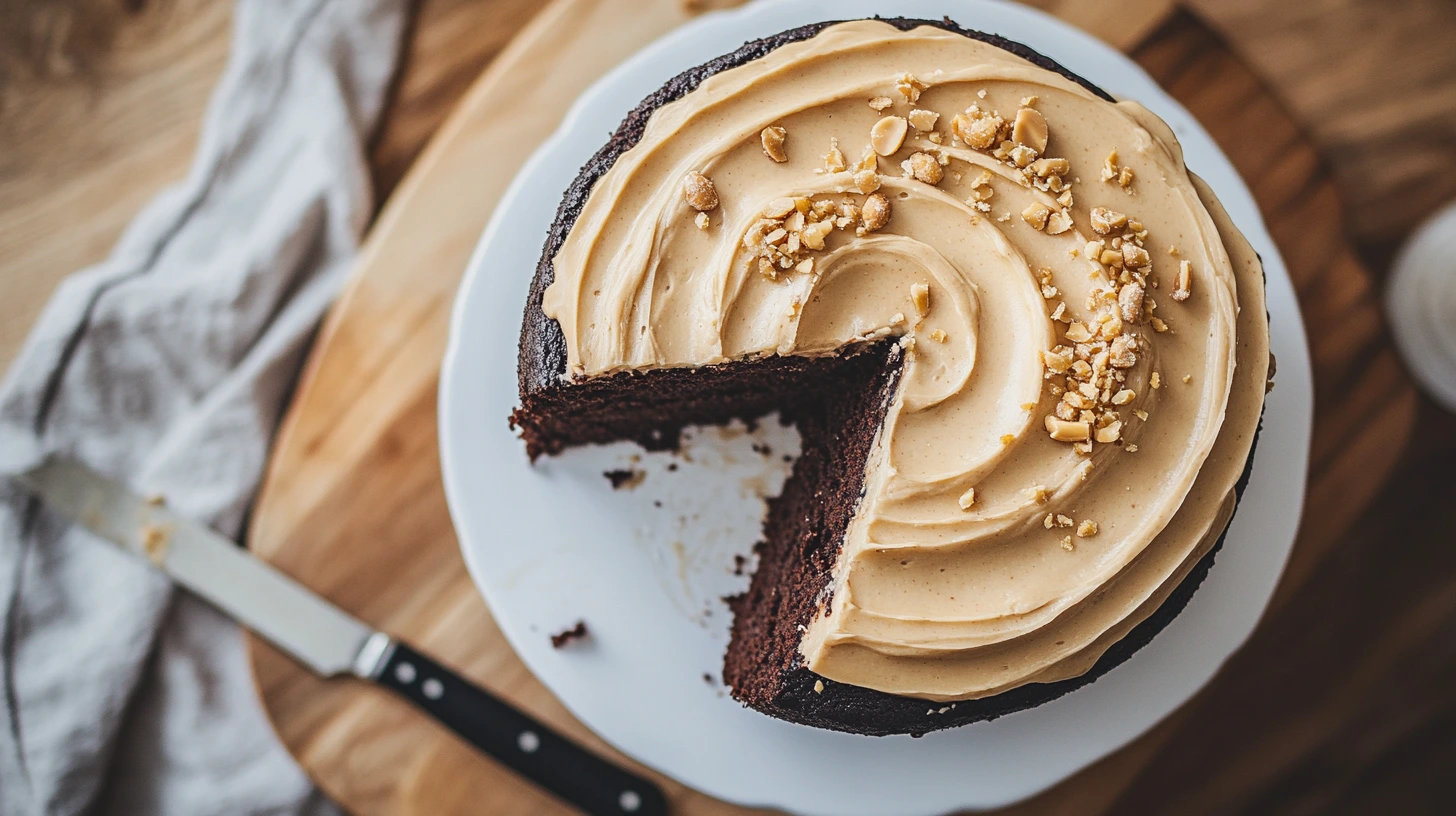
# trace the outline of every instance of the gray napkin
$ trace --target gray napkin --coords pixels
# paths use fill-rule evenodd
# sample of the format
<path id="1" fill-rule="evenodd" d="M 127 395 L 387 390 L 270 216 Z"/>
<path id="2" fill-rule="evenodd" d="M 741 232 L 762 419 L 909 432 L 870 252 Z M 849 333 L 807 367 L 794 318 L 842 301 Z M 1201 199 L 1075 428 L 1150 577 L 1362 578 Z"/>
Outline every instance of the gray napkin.
<path id="1" fill-rule="evenodd" d="M 260 477 L 269 442 L 315 326 L 341 285 L 373 207 L 364 146 L 379 116 L 398 51 L 406 13 L 405 0 L 240 0 L 236 6 L 231 60 L 210 104 L 196 161 L 186 181 L 162 194 L 136 218 L 108 260 L 63 282 L 0 389 L 0 475 L 26 469 L 51 451 L 68 452 L 144 491 L 163 493 L 173 509 L 238 537 Z M 334 812 L 276 740 L 259 708 L 236 626 L 135 559 L 62 524 L 0 479 L 0 814 L 177 814 L 181 816 Z"/>

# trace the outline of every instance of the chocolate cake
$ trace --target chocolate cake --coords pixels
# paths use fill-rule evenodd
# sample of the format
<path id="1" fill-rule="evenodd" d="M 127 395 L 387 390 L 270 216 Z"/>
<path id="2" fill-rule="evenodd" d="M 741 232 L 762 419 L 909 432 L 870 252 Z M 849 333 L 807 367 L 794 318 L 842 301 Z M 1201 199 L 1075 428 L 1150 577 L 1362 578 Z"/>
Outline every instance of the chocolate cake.
<path id="1" fill-rule="evenodd" d="M 520 406 L 511 417 L 533 459 L 575 445 L 633 440 L 650 449 L 673 448 L 683 427 L 779 414 L 800 429 L 804 451 L 768 514 L 749 591 L 731 602 L 735 618 L 723 676 L 738 701 L 780 719 L 865 735 L 920 734 L 1033 707 L 1095 680 L 1132 655 L 1177 616 L 1208 571 L 1248 475 L 1266 381 L 1268 340 L 1259 262 L 1204 184 L 1187 172 L 1172 132 L 1142 107 L 1120 102 L 1028 47 L 944 21 L 893 19 L 813 24 L 753 42 L 673 78 L 633 110 L 566 192 L 537 267 L 525 311 L 519 355 Z"/>

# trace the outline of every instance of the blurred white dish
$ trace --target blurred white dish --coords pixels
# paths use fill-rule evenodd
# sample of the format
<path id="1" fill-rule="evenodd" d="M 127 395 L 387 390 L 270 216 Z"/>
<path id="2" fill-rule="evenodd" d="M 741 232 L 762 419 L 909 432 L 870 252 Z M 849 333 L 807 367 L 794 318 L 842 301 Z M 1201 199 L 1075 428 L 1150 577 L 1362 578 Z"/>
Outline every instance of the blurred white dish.
<path id="1" fill-rule="evenodd" d="M 916 816 L 999 806 L 1037 793 L 1138 736 L 1197 691 L 1252 631 L 1273 590 L 1293 541 L 1303 498 L 1313 403 L 1308 351 L 1291 281 L 1247 188 L 1204 130 L 1128 58 L 1086 34 L 1025 6 L 979 0 L 839 0 L 823 2 L 779 0 L 705 16 L 649 46 L 587 90 L 554 136 L 529 161 L 503 198 L 473 257 L 457 297 L 440 392 L 440 443 L 447 496 L 467 565 L 505 635 L 529 667 L 575 715 L 621 751 L 691 786 L 733 802 L 840 816 Z M 749 41 L 807 23 L 881 14 L 953 21 L 1028 44 L 1116 95 L 1138 100 L 1167 121 L 1183 143 L 1188 165 L 1206 179 L 1265 262 L 1278 386 L 1268 398 L 1253 476 L 1216 564 L 1184 612 L 1128 662 L 1087 687 L 1031 711 L 915 739 L 858 737 L 791 725 L 740 707 L 718 682 L 730 618 L 720 598 L 746 586 L 747 577 L 734 574 L 734 556 L 747 554 L 758 537 L 764 497 L 778 491 L 787 468 L 781 454 L 797 450 L 797 433 L 768 421 L 751 435 L 739 429 L 703 429 L 691 435 L 684 455 L 643 453 L 630 444 L 574 450 L 532 465 L 504 420 L 517 402 L 516 352 L 522 308 L 544 239 L 563 191 L 624 115 L 671 76 Z M 592 637 L 571 649 L 552 649 L 548 634 L 585 619 Z M 602 472 L 627 467 L 647 474 L 636 489 L 614 491 Z"/>
<path id="2" fill-rule="evenodd" d="M 1408 367 L 1430 396 L 1450 411 L 1456 412 L 1456 260 L 1448 249 L 1456 238 L 1456 202 L 1452 202 L 1422 224 L 1405 245 L 1393 263 L 1386 299 L 1386 312 L 1393 335 Z"/>

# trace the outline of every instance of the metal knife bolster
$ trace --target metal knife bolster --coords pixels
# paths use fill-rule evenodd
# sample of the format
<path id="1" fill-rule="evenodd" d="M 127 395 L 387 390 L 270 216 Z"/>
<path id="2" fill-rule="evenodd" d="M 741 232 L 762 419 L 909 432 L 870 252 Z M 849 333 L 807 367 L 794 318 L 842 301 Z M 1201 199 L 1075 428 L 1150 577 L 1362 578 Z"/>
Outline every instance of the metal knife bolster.
<path id="1" fill-rule="evenodd" d="M 393 653 L 397 643 L 383 632 L 374 631 L 367 637 L 357 653 L 352 664 L 350 673 L 357 677 L 368 680 L 375 680 L 379 678 Z"/>

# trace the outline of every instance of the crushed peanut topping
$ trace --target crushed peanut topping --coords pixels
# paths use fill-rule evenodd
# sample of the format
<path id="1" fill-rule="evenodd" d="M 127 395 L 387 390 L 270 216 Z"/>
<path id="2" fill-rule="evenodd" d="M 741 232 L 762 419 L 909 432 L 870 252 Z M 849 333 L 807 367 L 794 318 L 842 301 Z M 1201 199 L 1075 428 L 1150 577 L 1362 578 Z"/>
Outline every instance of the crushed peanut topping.
<path id="1" fill-rule="evenodd" d="M 1068 160 L 1064 158 L 1041 158 L 1032 162 L 1029 167 L 1036 177 L 1045 179 L 1054 176 L 1064 176 L 1069 172 L 1070 168 Z"/>
<path id="2" fill-rule="evenodd" d="M 1077 527 L 1077 535 L 1084 538 L 1091 537 L 1097 534 L 1099 529 L 1098 525 L 1095 521 L 1089 520 L 1085 520 Z"/>
<path id="3" fill-rule="evenodd" d="M 968 488 L 959 498 L 959 505 L 963 510 L 968 509 L 975 503 L 975 488 Z"/>
<path id="4" fill-rule="evenodd" d="M 1007 125 L 1002 118 L 994 113 L 981 110 L 978 105 L 973 105 L 964 112 L 952 118 L 952 134 L 972 149 L 983 150 L 995 147 Z"/>
<path id="5" fill-rule="evenodd" d="M 900 149 L 908 132 L 908 125 L 904 118 L 892 115 L 883 117 L 872 126 L 870 133 L 870 143 L 875 153 L 884 156 L 892 155 Z"/>
<path id="6" fill-rule="evenodd" d="M 1062 548 L 1067 551 L 1073 551 L 1075 547 L 1071 536 L 1066 536 L 1062 538 L 1060 543 Z"/>
<path id="7" fill-rule="evenodd" d="M 1122 286 L 1118 294 L 1118 305 L 1120 318 L 1125 322 L 1136 324 L 1141 322 L 1143 314 L 1145 290 L 1141 284 L 1135 281 L 1130 281 Z"/>
<path id="8" fill-rule="evenodd" d="M 1068 442 L 1076 442 L 1088 440 L 1090 433 L 1090 427 L 1088 422 L 1082 421 L 1072 421 L 1060 419 L 1055 416 L 1047 415 L 1044 421 L 1047 430 L 1054 440 Z"/>
<path id="9" fill-rule="evenodd" d="M 816 680 L 813 689 L 816 694 L 822 694 L 825 688 L 825 686 L 822 680 Z"/>
<path id="10" fill-rule="evenodd" d="M 760 134 L 761 145 L 764 153 L 775 162 L 781 163 L 789 161 L 785 146 L 787 132 L 785 128 L 778 126 L 770 126 L 763 129 Z"/>
<path id="11" fill-rule="evenodd" d="M 920 132 L 928 132 L 933 130 L 941 115 L 937 112 L 921 109 L 913 109 L 907 117 L 910 125 Z"/>
<path id="12" fill-rule="evenodd" d="M 868 232 L 878 230 L 887 224 L 891 215 L 891 205 L 888 199 L 882 194 L 877 193 L 868 195 L 860 212 L 861 228 Z"/>
<path id="13" fill-rule="evenodd" d="M 1124 214 L 1113 211 L 1107 207 L 1093 207 L 1090 213 L 1090 222 L 1094 231 L 1100 235 L 1108 235 L 1123 229 L 1128 225 L 1128 217 Z"/>
<path id="14" fill-rule="evenodd" d="M 1073 222 L 1071 214 L 1065 209 L 1052 213 L 1049 217 L 1045 230 L 1050 235 L 1059 235 L 1071 229 Z M 1071 251 L 1075 252 L 1075 248 Z"/>
<path id="15" fill-rule="evenodd" d="M 1121 438 L 1120 434 L 1122 425 L 1120 421 L 1115 420 L 1103 427 L 1099 427 L 1095 435 L 1096 441 L 1100 443 L 1107 444 L 1113 443 L 1117 441 Z"/>
<path id="16" fill-rule="evenodd" d="M 710 225 L 710 218 L 706 212 L 698 212 L 695 217 L 694 221 L 698 229 L 703 230 L 707 230 Z"/>
<path id="17" fill-rule="evenodd" d="M 894 104 L 892 99 L 886 96 L 877 96 L 868 100 L 868 105 L 877 112 L 881 112 L 890 107 Z"/>
<path id="18" fill-rule="evenodd" d="M 1174 300 L 1179 302 L 1186 301 L 1191 295 L 1191 287 L 1192 265 L 1190 261 L 1186 260 L 1182 260 L 1179 265 L 1179 269 L 1177 277 L 1177 286 L 1175 291 L 1170 295 Z"/>
<path id="19" fill-rule="evenodd" d="M 866 194 L 872 193 L 879 189 L 881 184 L 878 173 L 873 170 L 859 170 L 853 176 L 853 182 L 856 189 L 860 192 Z"/>
<path id="20" fill-rule="evenodd" d="M 1038 484 L 1026 489 L 1025 494 L 1035 502 L 1039 504 L 1045 503 L 1049 497 L 1049 490 L 1043 485 Z"/>
<path id="21" fill-rule="evenodd" d="M 684 176 L 683 183 L 683 197 L 688 205 L 699 212 L 708 212 L 718 208 L 719 200 L 715 185 L 708 177 L 696 171 L 691 171 Z"/>
<path id="22" fill-rule="evenodd" d="M 912 104 L 918 101 L 922 92 L 928 89 L 929 85 L 921 81 L 915 76 L 907 72 L 901 75 L 896 84 L 896 89 L 906 100 Z"/>
<path id="23" fill-rule="evenodd" d="M 807 253 L 825 250 L 827 237 L 836 229 L 855 229 L 857 233 L 866 228 L 866 209 L 870 221 L 878 220 L 877 207 L 883 204 L 881 227 L 888 218 L 888 201 L 879 195 L 880 202 L 871 202 L 877 196 L 872 196 L 861 204 L 848 196 L 837 203 L 826 198 L 785 197 L 772 200 L 762 210 L 759 217 L 743 235 L 742 244 L 755 256 L 758 272 L 771 280 L 777 280 L 789 269 L 804 275 L 814 275 L 815 261 Z"/>
<path id="24" fill-rule="evenodd" d="M 831 137 L 830 150 L 823 156 L 824 168 L 827 172 L 836 173 L 844 171 L 847 167 L 845 157 L 839 148 L 837 139 Z"/>
<path id="25" fill-rule="evenodd" d="M 1048 126 L 1045 117 L 1038 111 L 1029 107 L 1023 107 L 1018 110 L 1014 122 L 1012 139 L 1016 144 L 1024 146 L 1038 154 L 1045 153 L 1049 136 Z"/>
<path id="26" fill-rule="evenodd" d="M 911 285 L 910 290 L 912 302 L 917 315 L 922 318 L 928 315 L 930 308 L 930 291 L 928 285 L 924 283 L 917 283 Z"/>
<path id="27" fill-rule="evenodd" d="M 944 174 L 943 167 L 935 157 L 923 152 L 916 152 L 901 165 L 906 176 L 930 185 L 937 185 L 942 179 Z"/>
<path id="28" fill-rule="evenodd" d="M 930 338 L 937 343 L 945 343 L 948 339 L 948 335 L 942 329 L 935 329 L 930 334 Z"/>
<path id="29" fill-rule="evenodd" d="M 1034 202 L 1021 212 L 1022 219 L 1036 230 L 1041 231 L 1045 230 L 1052 212 L 1050 208 L 1039 202 Z"/>

